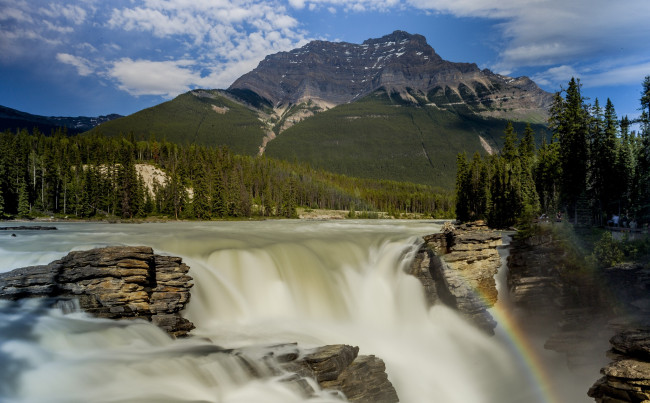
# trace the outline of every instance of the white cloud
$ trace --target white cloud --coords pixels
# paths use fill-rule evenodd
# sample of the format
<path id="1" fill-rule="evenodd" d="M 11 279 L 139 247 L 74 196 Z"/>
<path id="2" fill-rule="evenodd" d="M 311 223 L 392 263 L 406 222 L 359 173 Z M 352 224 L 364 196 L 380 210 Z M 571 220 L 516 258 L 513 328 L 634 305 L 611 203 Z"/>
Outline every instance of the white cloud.
<path id="1" fill-rule="evenodd" d="M 531 78 L 538 84 L 544 86 L 552 86 L 567 84 L 572 77 L 579 77 L 579 74 L 574 67 L 566 65 L 550 68 L 545 71 L 536 74 Z"/>
<path id="2" fill-rule="evenodd" d="M 67 53 L 58 53 L 55 58 L 60 62 L 74 66 L 77 70 L 79 75 L 83 76 L 87 76 L 95 72 L 95 68 L 92 62 L 82 57 L 75 56 Z"/>
<path id="3" fill-rule="evenodd" d="M 647 54 L 650 50 L 650 45 L 647 39 L 650 35 L 650 2 L 646 0 L 627 0 L 623 2 L 615 2 L 608 0 L 413 0 L 407 0 L 413 7 L 465 17 L 479 17 L 503 20 L 498 26 L 505 39 L 497 65 L 500 69 L 569 63 L 579 58 L 600 57 L 615 52 L 622 46 L 636 45 L 640 54 Z"/>
<path id="4" fill-rule="evenodd" d="M 201 81 L 200 75 L 192 70 L 194 62 L 186 60 L 168 61 L 133 60 L 129 58 L 123 58 L 113 63 L 107 74 L 111 78 L 115 79 L 118 83 L 118 87 L 132 95 L 158 95 L 170 98 L 178 94 L 189 90 L 192 85 Z"/>
<path id="5" fill-rule="evenodd" d="M 53 3 L 49 3 L 49 7 L 39 9 L 39 13 L 43 16 L 55 19 L 60 18 L 64 19 L 73 23 L 77 25 L 81 24 L 85 21 L 87 14 L 86 10 L 76 5 L 69 5 Z"/>
<path id="6" fill-rule="evenodd" d="M 633 85 L 639 85 L 650 72 L 650 60 L 635 64 L 627 64 L 621 63 L 617 65 L 599 66 L 588 66 L 577 68 L 573 66 L 565 65 L 550 68 L 542 72 L 536 74 L 531 78 L 537 83 L 544 86 L 556 86 L 565 85 L 573 77 L 580 78 L 582 84 L 584 88 Z"/>

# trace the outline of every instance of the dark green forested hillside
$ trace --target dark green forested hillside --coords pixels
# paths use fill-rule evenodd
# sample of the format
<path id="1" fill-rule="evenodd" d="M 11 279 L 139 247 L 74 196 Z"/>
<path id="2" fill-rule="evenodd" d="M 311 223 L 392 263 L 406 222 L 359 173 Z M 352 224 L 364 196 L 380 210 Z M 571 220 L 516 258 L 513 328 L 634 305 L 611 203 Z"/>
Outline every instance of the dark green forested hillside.
<path id="1" fill-rule="evenodd" d="M 246 155 L 256 155 L 265 133 L 257 112 L 227 97 L 220 91 L 197 90 L 182 94 L 172 100 L 125 117 L 105 123 L 88 132 L 90 134 L 101 134 L 111 137 L 132 133 L 137 140 L 147 140 L 153 137 L 160 140 L 165 140 L 178 144 L 195 144 L 211 146 L 226 146 L 234 152 Z"/>
<path id="2" fill-rule="evenodd" d="M 312 169 L 304 164 L 293 164 L 272 159 L 237 155 L 224 148 L 195 145 L 180 145 L 165 141 L 136 141 L 134 137 L 107 137 L 96 134 L 66 138 L 61 130 L 48 137 L 38 132 L 30 134 L 24 131 L 0 133 L 0 217 L 30 217 L 43 214 L 87 218 L 165 216 L 171 218 L 203 219 L 237 217 L 295 217 L 297 206 L 363 211 L 386 211 L 395 216 L 405 213 L 418 213 L 439 217 L 453 216 L 453 197 L 451 193 L 416 184 L 351 178 Z M 166 177 L 154 183 L 152 191 L 147 191 L 144 179 L 137 173 L 136 164 L 151 164 L 165 171 Z"/>
<path id="3" fill-rule="evenodd" d="M 338 106 L 305 119 L 279 134 L 266 148 L 266 155 L 278 159 L 308 163 L 313 167 L 350 176 L 411 182 L 452 189 L 455 175 L 455 155 L 461 151 L 486 153 L 479 136 L 489 145 L 499 148 L 505 120 L 484 118 L 470 112 L 465 104 L 455 106 L 453 110 L 443 110 L 427 104 L 426 100 L 406 101 L 397 94 L 389 94 L 381 90 L 361 100 Z M 296 106 L 284 112 L 282 116 L 274 116 L 269 106 L 253 92 L 237 92 L 197 90 L 180 95 L 173 100 L 120 119 L 104 123 L 88 133 L 100 133 L 109 137 L 133 134 L 137 140 L 162 139 L 181 145 L 194 144 L 213 146 L 226 146 L 235 153 L 252 156 L 257 154 L 267 132 L 279 130 L 285 120 L 294 118 L 292 113 L 298 113 L 309 105 Z M 538 140 L 548 132 L 544 125 L 537 125 L 533 127 Z M 517 130 L 523 130 L 524 123 L 514 123 Z"/>
<path id="4" fill-rule="evenodd" d="M 361 100 L 339 106 L 318 114 L 293 126 L 281 134 L 266 147 L 266 155 L 284 160 L 308 162 L 314 167 L 352 176 L 414 182 L 452 189 L 454 184 L 456 155 L 462 151 L 486 153 L 480 142 L 479 135 L 489 144 L 495 147 L 500 147 L 502 132 L 506 121 L 498 119 L 485 119 L 470 113 L 452 112 L 432 106 L 404 101 L 398 94 L 388 94 L 384 91 L 379 91 Z M 534 130 L 538 139 L 546 135 L 546 128 L 542 125 L 535 125 Z M 524 123 L 514 123 L 518 129 L 523 129 Z"/>

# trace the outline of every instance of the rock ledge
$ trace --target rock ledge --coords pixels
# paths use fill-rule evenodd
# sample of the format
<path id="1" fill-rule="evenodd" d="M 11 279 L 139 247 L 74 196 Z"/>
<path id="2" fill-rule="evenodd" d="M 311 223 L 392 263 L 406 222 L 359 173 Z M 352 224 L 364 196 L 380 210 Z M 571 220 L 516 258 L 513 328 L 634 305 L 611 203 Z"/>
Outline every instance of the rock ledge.
<path id="1" fill-rule="evenodd" d="M 194 326 L 190 321 L 181 317 L 179 312 L 185 307 L 190 298 L 190 289 L 193 285 L 192 278 L 188 275 L 189 267 L 178 257 L 155 255 L 151 247 L 137 246 L 126 246 L 122 247 L 110 247 L 71 252 L 63 258 L 47 265 L 26 267 L 0 274 L 0 299 L 18 300 L 23 298 L 46 297 L 55 301 L 75 299 L 79 301 L 81 309 L 97 317 L 116 319 L 143 318 L 157 325 L 174 337 L 185 337 Z"/>

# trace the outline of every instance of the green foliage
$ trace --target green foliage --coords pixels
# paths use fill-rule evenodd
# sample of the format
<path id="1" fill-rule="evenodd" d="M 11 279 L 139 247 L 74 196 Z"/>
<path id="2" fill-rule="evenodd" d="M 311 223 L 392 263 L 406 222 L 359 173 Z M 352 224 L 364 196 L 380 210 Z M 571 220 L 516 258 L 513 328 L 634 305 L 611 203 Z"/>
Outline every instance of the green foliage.
<path id="1" fill-rule="evenodd" d="M 322 209 L 349 209 L 352 204 L 372 218 L 377 211 L 391 211 L 398 215 L 409 213 L 448 217 L 453 216 L 453 197 L 450 192 L 410 183 L 353 178 L 272 159 L 236 155 L 226 149 L 194 145 L 181 146 L 165 141 L 136 141 L 134 136 L 115 138 L 93 135 L 66 138 L 5 132 L 0 134 L 0 149 L 5 150 L 0 156 L 0 167 L 7 173 L 0 181 L 4 211 L 7 216 L 29 216 L 42 213 L 70 215 L 82 218 L 118 218 L 136 219 L 152 215 L 158 215 L 179 219 L 245 218 L 257 216 L 297 217 L 297 206 Z M 139 164 L 154 165 L 166 174 L 166 179 L 154 181 L 149 191 L 135 167 Z"/>
<path id="2" fill-rule="evenodd" d="M 20 181 L 18 191 L 18 205 L 17 216 L 21 218 L 25 218 L 29 217 L 31 210 L 28 197 L 29 197 L 27 190 L 27 186 L 24 181 Z"/>
<path id="3" fill-rule="evenodd" d="M 605 267 L 609 267 L 621 262 L 624 257 L 620 242 L 613 239 L 611 232 L 607 231 L 603 233 L 601 238 L 595 244 L 593 253 L 600 266 Z"/>
<path id="4" fill-rule="evenodd" d="M 524 137 L 518 144 L 518 137 L 512 124 L 508 123 L 504 132 L 504 148 L 501 155 L 489 157 L 484 162 L 477 152 L 473 157 L 471 163 L 467 162 L 464 154 L 459 154 L 457 160 L 456 205 L 457 218 L 461 221 L 471 221 L 487 218 L 489 225 L 499 228 L 505 228 L 515 225 L 518 221 L 529 222 L 533 216 L 537 214 L 539 209 L 539 200 L 533 177 L 533 167 L 535 150 L 530 127 L 529 126 Z"/>
<path id="5" fill-rule="evenodd" d="M 625 215 L 641 224 L 650 222 L 650 120 L 641 116 L 642 130 L 641 137 L 629 132 L 630 122 L 625 116 L 619 123 L 612 102 L 608 99 L 603 111 L 597 99 L 593 106 L 585 104 L 580 92 L 579 80 L 571 79 L 564 97 L 557 92 L 550 110 L 549 128 L 554 132 L 550 142 L 544 140 L 539 150 L 535 151 L 532 128 L 527 126 L 517 147 L 517 133 L 511 125 L 506 126 L 501 156 L 491 158 L 489 165 L 490 203 L 487 210 L 489 224 L 495 226 L 528 225 L 539 212 L 553 217 L 558 210 L 566 213 L 573 223 L 604 225 L 613 214 Z M 466 186 L 468 166 L 466 161 L 459 159 L 456 186 L 458 219 L 469 219 L 468 201 L 471 196 L 470 188 Z M 644 95 L 650 87 L 650 75 L 644 83 Z M 650 105 L 642 98 L 642 110 L 649 109 Z M 643 125 L 644 119 L 649 120 L 647 131 Z"/>

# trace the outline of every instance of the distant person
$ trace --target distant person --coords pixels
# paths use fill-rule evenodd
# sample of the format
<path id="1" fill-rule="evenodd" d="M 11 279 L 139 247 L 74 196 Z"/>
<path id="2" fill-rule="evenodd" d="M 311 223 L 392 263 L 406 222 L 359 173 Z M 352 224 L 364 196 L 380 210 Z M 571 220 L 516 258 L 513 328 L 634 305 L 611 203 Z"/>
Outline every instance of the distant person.
<path id="1" fill-rule="evenodd" d="M 613 226 L 618 226 L 619 224 L 619 216 L 617 215 L 613 215 L 612 218 L 612 222 Z"/>

